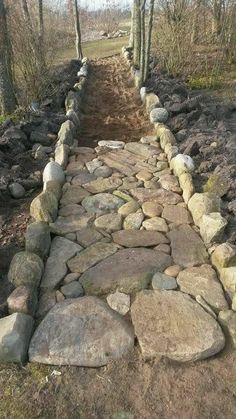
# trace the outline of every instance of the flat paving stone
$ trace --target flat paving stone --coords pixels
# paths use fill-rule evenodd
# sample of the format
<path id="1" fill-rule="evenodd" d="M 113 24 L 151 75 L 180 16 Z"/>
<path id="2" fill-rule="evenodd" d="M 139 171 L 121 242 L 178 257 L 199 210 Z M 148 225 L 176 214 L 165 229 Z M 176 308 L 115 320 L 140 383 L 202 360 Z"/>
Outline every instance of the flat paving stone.
<path id="1" fill-rule="evenodd" d="M 176 361 L 183 362 L 194 361 L 207 358 L 214 355 L 223 349 L 225 344 L 225 337 L 217 321 L 210 315 L 196 302 L 189 296 L 178 291 L 140 291 L 131 307 L 131 316 L 142 354 L 146 358 L 150 358 L 164 356 Z"/>
<path id="2" fill-rule="evenodd" d="M 163 218 L 159 217 L 152 217 L 154 218 L 150 218 L 144 221 L 142 225 L 147 230 L 154 231 L 158 231 L 166 233 L 169 230 L 165 220 Z"/>
<path id="3" fill-rule="evenodd" d="M 116 213 L 111 213 L 113 214 L 106 214 L 99 217 L 95 220 L 94 224 L 96 228 L 103 230 L 109 233 L 119 230 L 122 228 L 122 217 L 121 215 Z"/>
<path id="4" fill-rule="evenodd" d="M 112 194 L 106 193 L 101 193 L 85 198 L 82 202 L 82 206 L 85 208 L 88 213 L 94 213 L 100 215 L 116 210 L 120 207 L 125 203 L 124 200 L 121 199 L 117 197 Z"/>
<path id="5" fill-rule="evenodd" d="M 82 171 L 80 174 L 74 177 L 73 176 L 72 183 L 74 185 L 78 185 L 80 186 L 89 182 L 96 180 L 96 176 L 95 175 L 85 171 Z"/>
<path id="6" fill-rule="evenodd" d="M 86 190 L 81 187 L 82 186 L 73 185 L 71 186 L 69 186 L 66 191 L 63 195 L 61 201 L 60 200 L 61 205 L 76 204 L 81 203 L 82 200 L 86 197 L 90 195 L 90 193 Z"/>
<path id="7" fill-rule="evenodd" d="M 190 212 L 187 209 L 177 205 L 166 205 L 163 210 L 162 215 L 163 218 L 169 222 L 179 224 L 189 224 L 193 222 Z"/>
<path id="8" fill-rule="evenodd" d="M 170 256 L 154 250 L 140 247 L 142 248 L 122 249 L 115 254 L 107 258 L 94 267 L 87 270 L 80 278 L 80 282 L 84 289 L 86 294 L 95 295 L 104 295 L 115 292 L 117 290 L 129 294 L 148 287 L 151 281 L 153 274 L 158 271 L 161 272 L 173 263 Z"/>
<path id="9" fill-rule="evenodd" d="M 176 204 L 182 202 L 182 200 L 181 196 L 175 193 L 161 188 L 159 189 L 150 189 L 139 187 L 141 188 L 135 188 L 130 190 L 131 195 L 135 198 L 140 202 L 142 203 L 148 201 L 154 201 L 159 203 L 163 205 L 166 204 Z"/>
<path id="10" fill-rule="evenodd" d="M 160 233 L 155 231 L 137 230 L 122 230 L 116 232 L 112 234 L 112 238 L 114 242 L 122 246 L 130 248 L 135 247 L 148 247 L 155 246 L 159 244 L 165 244 L 169 243 L 169 241 L 164 235 Z"/>
<path id="11" fill-rule="evenodd" d="M 95 194 L 100 193 L 106 192 L 110 192 L 116 189 L 120 186 L 122 185 L 122 180 L 118 178 L 112 177 L 108 177 L 110 178 L 99 178 L 83 185 L 84 188 L 91 193 Z"/>
<path id="12" fill-rule="evenodd" d="M 71 272 L 76 273 L 82 273 L 99 262 L 115 253 L 118 249 L 116 244 L 110 243 L 105 243 L 99 242 L 90 246 L 82 252 L 77 256 L 68 261 L 68 266 Z"/>
<path id="13" fill-rule="evenodd" d="M 84 228 L 78 231 L 76 235 L 77 237 L 77 241 L 81 246 L 85 248 L 95 243 L 103 238 L 104 236 L 93 227 L 86 227 L 88 228 Z"/>
<path id="14" fill-rule="evenodd" d="M 73 204 L 69 204 L 64 206 L 59 209 L 59 216 L 68 217 L 66 216 L 75 215 L 80 215 L 84 213 L 85 211 L 85 210 L 81 205 Z"/>
<path id="15" fill-rule="evenodd" d="M 84 297 L 62 301 L 52 308 L 40 324 L 36 330 L 31 341 L 29 351 L 29 361 L 52 365 L 71 365 L 87 367 L 98 367 L 106 365 L 110 360 L 120 358 L 133 349 L 134 343 L 134 335 L 132 325 L 121 316 L 110 308 L 106 303 L 95 297 Z"/>
<path id="16" fill-rule="evenodd" d="M 79 215 L 74 215 L 66 217 L 58 217 L 55 223 L 51 223 L 50 226 L 51 232 L 58 235 L 67 235 L 65 234 L 76 232 L 91 225 L 94 219 L 94 215 L 86 213 L 85 214 Z"/>
<path id="17" fill-rule="evenodd" d="M 208 262 L 209 259 L 207 251 L 203 242 L 199 236 L 189 225 L 183 224 L 177 228 L 167 233 L 167 235 L 171 242 L 172 254 L 173 259 L 176 264 L 186 267 L 189 267 L 203 264 Z"/>
<path id="18" fill-rule="evenodd" d="M 155 151 L 155 147 L 150 146 L 145 144 L 133 142 L 129 142 L 131 143 L 126 143 L 125 147 L 125 151 L 126 150 L 134 154 L 140 155 L 141 156 L 145 158 L 148 158 L 155 154 L 154 149 Z"/>

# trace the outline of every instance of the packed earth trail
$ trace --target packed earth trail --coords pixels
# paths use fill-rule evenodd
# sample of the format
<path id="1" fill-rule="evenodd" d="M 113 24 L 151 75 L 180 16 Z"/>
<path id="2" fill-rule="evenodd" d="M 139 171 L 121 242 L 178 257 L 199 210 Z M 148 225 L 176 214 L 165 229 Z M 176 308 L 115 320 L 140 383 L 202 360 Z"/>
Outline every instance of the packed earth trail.
<path id="1" fill-rule="evenodd" d="M 235 418 L 236 400 L 235 376 L 236 372 L 235 353 L 225 345 L 225 336 L 217 319 L 218 313 L 228 309 L 228 301 L 211 263 L 207 247 L 200 236 L 196 213 L 191 214 L 183 198 L 179 183 L 170 166 L 138 97 L 135 102 L 131 75 L 122 59 L 117 56 L 92 63 L 86 91 L 81 131 L 78 137 L 78 146 L 74 146 L 66 170 L 66 182 L 63 187 L 58 216 L 49 223 L 53 235 L 51 246 L 46 232 L 42 230 L 42 243 L 35 243 L 32 227 L 27 243 L 28 251 L 36 248 L 44 256 L 51 247 L 40 285 L 40 297 L 36 315 L 37 325 L 29 346 L 29 362 L 24 369 L 6 365 L 0 372 L 0 386 L 3 397 L 4 414 L 0 411 L 0 417 L 20 417 L 101 419 L 212 418 Z M 10 267 L 9 278 L 17 286 L 21 280 L 18 267 L 30 264 L 40 277 L 42 271 L 41 258 L 27 259 L 23 253 L 16 256 Z M 7 381 L 7 392 L 14 384 L 13 401 L 6 402 L 4 376 Z M 31 207 L 31 214 L 36 220 L 39 214 L 37 197 Z M 22 416 L 7 413 L 21 408 Z M 9 302 L 13 313 L 15 301 L 13 297 Z M 28 273 L 24 270 L 24 281 Z"/>

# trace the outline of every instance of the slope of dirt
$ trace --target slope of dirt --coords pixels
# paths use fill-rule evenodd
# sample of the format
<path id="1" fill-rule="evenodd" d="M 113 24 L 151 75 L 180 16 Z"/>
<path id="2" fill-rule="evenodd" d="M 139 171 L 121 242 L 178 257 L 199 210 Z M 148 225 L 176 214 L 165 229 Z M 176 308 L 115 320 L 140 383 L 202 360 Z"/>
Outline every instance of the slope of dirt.
<path id="1" fill-rule="evenodd" d="M 139 96 L 134 88 L 131 75 L 125 64 L 121 61 L 119 57 L 110 58 L 93 61 L 90 75 L 86 91 L 80 144 L 95 147 L 100 140 L 119 140 L 127 142 L 134 141 L 138 141 L 143 135 L 147 135 L 150 130 L 150 125 Z"/>
<path id="2" fill-rule="evenodd" d="M 101 368 L 51 367 L 29 363 L 26 367 L 0 366 L 0 418 L 21 419 L 25 418 L 32 419 L 150 419 L 209 419 L 234 418 L 236 409 L 236 355 L 234 351 L 228 350 L 214 358 L 192 364 L 179 364 L 166 360 L 143 361 L 137 346 L 127 359 L 119 360 Z M 91 78 L 88 83 L 87 100 L 84 112 L 80 145 L 96 145 L 99 139 L 137 140 L 143 135 L 149 134 L 150 126 L 139 101 L 133 99 L 134 90 L 126 67 L 118 57 L 94 62 Z"/>

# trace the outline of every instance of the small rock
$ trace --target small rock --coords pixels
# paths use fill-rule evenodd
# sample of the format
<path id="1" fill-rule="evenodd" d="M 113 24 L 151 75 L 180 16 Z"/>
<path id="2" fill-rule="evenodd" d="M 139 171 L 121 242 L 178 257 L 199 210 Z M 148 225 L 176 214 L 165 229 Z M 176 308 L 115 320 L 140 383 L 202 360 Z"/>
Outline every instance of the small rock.
<path id="1" fill-rule="evenodd" d="M 38 255 L 25 251 L 23 251 L 16 254 L 13 258 L 10 265 L 8 276 L 9 281 L 13 283 L 16 288 L 23 285 L 28 286 L 35 287 L 35 288 L 39 285 L 43 272 L 44 266 L 43 262 Z"/>
<path id="2" fill-rule="evenodd" d="M 178 286 L 175 278 L 158 272 L 153 276 L 152 281 L 152 286 L 153 290 L 173 290 L 177 288 L 177 286 Z"/>
<path id="3" fill-rule="evenodd" d="M 222 327 L 227 337 L 228 336 L 229 337 L 232 344 L 235 349 L 236 347 L 236 313 L 230 310 L 224 310 L 219 313 L 218 320 Z"/>
<path id="4" fill-rule="evenodd" d="M 75 273 L 71 273 L 67 275 L 66 276 L 63 281 L 64 284 L 66 285 L 74 281 L 77 281 L 79 279 L 80 275 L 80 274 Z"/>
<path id="5" fill-rule="evenodd" d="M 144 170 L 139 172 L 136 175 L 137 179 L 141 180 L 142 181 L 146 181 L 150 180 L 153 176 L 153 174 L 147 171 Z"/>
<path id="6" fill-rule="evenodd" d="M 169 231 L 168 227 L 165 220 L 163 218 L 157 217 L 152 217 L 154 218 L 150 218 L 144 221 L 142 225 L 147 230 L 152 230 L 157 231 L 164 232 L 164 233 Z"/>
<path id="7" fill-rule="evenodd" d="M 107 302 L 110 307 L 115 311 L 116 311 L 120 314 L 123 315 L 127 314 L 130 309 L 130 295 L 125 294 L 118 291 L 117 290 L 114 294 L 110 294 L 107 298 Z"/>
<path id="8" fill-rule="evenodd" d="M 63 302 L 65 299 L 64 295 L 58 290 L 56 292 L 56 299 L 57 303 Z"/>
<path id="9" fill-rule="evenodd" d="M 130 214 L 131 214 L 137 211 L 140 207 L 140 206 L 137 201 L 136 201 L 132 199 L 131 200 L 123 205 L 118 209 L 118 213 L 123 216 L 126 217 Z"/>
<path id="10" fill-rule="evenodd" d="M 89 213 L 95 213 L 101 215 L 117 209 L 123 205 L 124 201 L 121 199 L 111 194 L 107 193 L 100 193 L 86 198 L 82 201 L 82 205 L 86 210 Z"/>
<path id="11" fill-rule="evenodd" d="M 227 220 L 223 217 L 222 217 L 220 213 L 216 212 L 212 213 L 203 215 L 200 222 L 200 233 L 206 245 L 209 245 L 213 243 L 218 242 L 222 239 L 224 232 L 225 229 L 227 225 Z"/>
<path id="12" fill-rule="evenodd" d="M 125 145 L 126 144 L 122 141 L 116 141 L 106 140 L 102 140 L 98 142 L 98 146 L 103 147 L 105 147 L 111 149 L 123 149 Z"/>
<path id="13" fill-rule="evenodd" d="M 154 201 L 150 201 L 149 203 L 148 201 L 143 203 L 142 208 L 144 215 L 147 216 L 151 218 L 160 216 L 163 210 L 163 208 L 161 205 Z"/>
<path id="14" fill-rule="evenodd" d="M 154 124 L 157 123 L 164 123 L 168 121 L 169 115 L 167 110 L 163 108 L 154 108 L 150 113 L 150 122 Z"/>
<path id="15" fill-rule="evenodd" d="M 38 301 L 37 297 L 37 293 L 35 288 L 33 288 L 25 286 L 19 286 L 11 293 L 7 300 L 9 314 L 16 313 L 21 313 L 28 314 L 32 316 L 34 316 Z"/>
<path id="16" fill-rule="evenodd" d="M 81 297 L 84 295 L 84 291 L 82 285 L 77 281 L 73 281 L 61 287 L 60 290 L 65 297 L 66 298 L 76 298 Z"/>
<path id="17" fill-rule="evenodd" d="M 158 245 L 153 249 L 158 251 L 160 252 L 167 253 L 165 254 L 170 255 L 171 251 L 171 249 L 169 245 L 167 244 L 160 244 Z"/>
<path id="18" fill-rule="evenodd" d="M 20 199 L 24 197 L 26 192 L 23 186 L 20 184 L 16 182 L 13 183 L 9 185 L 9 190 L 13 198 L 18 199 Z"/>
<path id="19" fill-rule="evenodd" d="M 182 270 L 181 266 L 177 265 L 173 265 L 169 267 L 163 272 L 167 275 L 175 278 L 178 276 L 178 275 Z"/>
<path id="20" fill-rule="evenodd" d="M 119 214 L 106 214 L 99 217 L 95 220 L 94 224 L 96 228 L 104 230 L 109 233 L 116 231 L 121 230 L 122 226 L 122 216 Z"/>
<path id="21" fill-rule="evenodd" d="M 102 167 L 98 167 L 94 172 L 94 176 L 96 176 L 98 178 L 102 177 L 103 178 L 107 178 L 111 176 L 113 172 L 111 168 L 107 166 L 100 166 Z"/>
<path id="22" fill-rule="evenodd" d="M 137 213 L 132 213 L 127 216 L 124 221 L 124 225 L 123 226 L 125 230 L 138 230 L 141 226 L 144 219 L 144 216 L 142 212 L 135 212 Z"/>
<path id="23" fill-rule="evenodd" d="M 91 161 L 86 163 L 86 166 L 89 172 L 90 173 L 94 173 L 94 171 L 98 168 L 103 165 L 103 162 L 98 159 L 95 159 Z"/>

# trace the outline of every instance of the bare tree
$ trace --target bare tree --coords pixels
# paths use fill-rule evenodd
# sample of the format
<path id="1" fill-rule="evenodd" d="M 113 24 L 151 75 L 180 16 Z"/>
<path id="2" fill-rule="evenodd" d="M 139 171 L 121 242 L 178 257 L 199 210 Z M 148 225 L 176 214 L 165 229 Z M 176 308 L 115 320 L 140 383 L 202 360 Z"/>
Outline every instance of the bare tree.
<path id="1" fill-rule="evenodd" d="M 74 19 L 76 38 L 76 46 L 77 58 L 82 60 L 83 56 L 81 41 L 81 37 L 80 22 L 78 5 L 78 1 L 77 0 L 73 0 L 73 9 Z"/>
<path id="2" fill-rule="evenodd" d="M 145 23 L 145 14 L 146 0 L 141 0 L 140 11 L 140 17 L 141 25 L 140 23 L 141 29 L 141 39 L 140 58 L 140 83 L 142 84 L 144 79 L 145 63 L 146 47 L 145 40 L 146 42 Z"/>
<path id="3" fill-rule="evenodd" d="M 4 114 L 11 113 L 15 110 L 16 106 L 16 100 L 13 88 L 11 73 L 11 70 L 9 65 L 10 61 L 9 56 L 10 58 L 10 43 L 8 35 L 7 25 L 6 8 L 5 10 L 4 0 L 0 0 L 0 113 Z"/>
<path id="4" fill-rule="evenodd" d="M 145 63 L 144 70 L 143 81 L 144 83 L 147 81 L 149 70 L 150 56 L 152 37 L 153 24 L 154 6 L 155 0 L 150 0 L 149 8 L 148 23 L 148 28 L 146 45 L 145 58 Z"/>
<path id="5" fill-rule="evenodd" d="M 43 0 L 38 0 L 38 6 L 39 18 L 38 23 L 39 27 L 38 31 L 39 49 L 40 56 L 42 61 L 44 61 L 43 57 L 44 57 L 43 51 L 44 45 L 44 39 L 43 41 L 44 35 L 44 24 L 43 7 Z"/>
<path id="6" fill-rule="evenodd" d="M 133 10 L 134 16 L 134 41 L 133 60 L 134 64 L 138 69 L 140 65 L 140 59 L 141 39 L 141 23 L 140 4 L 140 0 L 134 0 L 133 6 L 134 8 L 134 12 Z"/>

